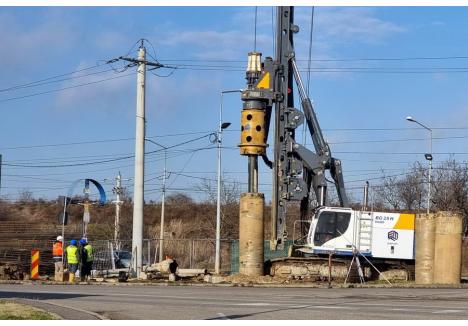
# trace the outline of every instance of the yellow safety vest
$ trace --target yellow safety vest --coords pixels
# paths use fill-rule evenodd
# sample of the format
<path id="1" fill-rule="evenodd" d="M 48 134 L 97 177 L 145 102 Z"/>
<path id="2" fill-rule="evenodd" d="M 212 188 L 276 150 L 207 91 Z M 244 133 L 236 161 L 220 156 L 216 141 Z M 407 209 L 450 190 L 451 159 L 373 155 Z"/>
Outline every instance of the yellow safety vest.
<path id="1" fill-rule="evenodd" d="M 94 259 L 93 255 L 94 251 L 92 246 L 89 244 L 88 244 L 84 246 L 84 250 L 86 251 L 86 261 L 88 262 L 92 262 Z"/>
<path id="2" fill-rule="evenodd" d="M 76 246 L 70 245 L 66 247 L 67 257 L 68 264 L 78 264 L 78 249 Z"/>

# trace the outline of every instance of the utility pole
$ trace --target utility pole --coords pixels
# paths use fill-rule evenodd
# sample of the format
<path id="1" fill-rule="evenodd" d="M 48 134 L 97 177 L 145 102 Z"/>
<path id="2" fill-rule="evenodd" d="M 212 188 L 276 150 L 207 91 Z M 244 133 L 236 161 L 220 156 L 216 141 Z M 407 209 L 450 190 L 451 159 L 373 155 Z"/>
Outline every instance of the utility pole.
<path id="1" fill-rule="evenodd" d="M 167 174 L 167 147 L 156 142 L 150 139 L 145 139 L 145 140 L 154 144 L 164 149 L 164 172 L 162 186 L 161 212 L 160 230 L 159 245 L 159 261 L 160 263 L 163 259 L 164 234 L 165 211 L 166 184 L 166 181 L 168 177 Z"/>
<path id="2" fill-rule="evenodd" d="M 115 204 L 115 219 L 114 240 L 117 251 L 118 250 L 120 249 L 120 221 L 121 205 L 124 203 L 121 199 L 121 195 L 123 195 L 124 188 L 122 186 L 122 179 L 120 171 L 119 170 L 117 177 L 115 178 L 116 184 L 113 189 L 113 192 L 116 196 L 116 200 L 112 202 Z M 125 179 L 127 181 L 131 179 Z"/>
<path id="3" fill-rule="evenodd" d="M 119 57 L 120 60 L 128 61 L 137 65 L 137 86 L 136 121 L 135 159 L 134 195 L 132 245 L 132 255 L 133 259 L 132 274 L 140 279 L 140 273 L 142 270 L 142 252 L 143 222 L 144 194 L 144 164 L 145 142 L 145 87 L 146 67 L 151 65 L 152 69 L 160 68 L 165 66 L 157 62 L 150 62 L 146 60 L 146 50 L 144 46 L 143 38 L 140 45 L 138 59 L 123 57 Z"/>
<path id="4" fill-rule="evenodd" d="M 160 229 L 159 250 L 159 261 L 160 263 L 163 259 L 163 255 L 164 237 L 164 228 L 165 206 L 166 187 L 167 171 L 167 148 L 164 148 L 164 173 L 163 177 L 162 194 L 161 215 Z"/>
<path id="5" fill-rule="evenodd" d="M 144 141 L 145 135 L 145 88 L 146 66 L 146 52 L 142 41 L 139 51 L 138 61 L 137 90 L 136 119 L 135 163 L 134 199 L 133 216 L 132 249 L 134 266 L 133 267 L 133 272 L 136 277 L 139 278 L 142 267 L 142 245 L 143 223 L 144 189 L 144 151 L 145 145 Z"/>
<path id="6" fill-rule="evenodd" d="M 216 138 L 218 154 L 217 181 L 217 200 L 216 223 L 216 235 L 215 258 L 215 274 L 219 274 L 220 270 L 220 250 L 221 245 L 220 241 L 221 235 L 221 156 L 222 134 L 223 130 L 229 127 L 232 124 L 228 122 L 222 122 L 222 114 L 223 110 L 224 94 L 229 93 L 241 93 L 243 90 L 226 90 L 221 92 L 221 100 L 219 112 L 219 121 L 217 137 Z"/>

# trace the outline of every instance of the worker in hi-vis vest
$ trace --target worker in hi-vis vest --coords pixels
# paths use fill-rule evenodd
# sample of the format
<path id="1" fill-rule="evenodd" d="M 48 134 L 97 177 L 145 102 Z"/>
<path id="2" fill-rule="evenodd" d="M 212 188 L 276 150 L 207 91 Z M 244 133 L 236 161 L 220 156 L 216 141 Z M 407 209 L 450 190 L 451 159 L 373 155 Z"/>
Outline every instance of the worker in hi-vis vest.
<path id="1" fill-rule="evenodd" d="M 52 251 L 55 268 L 55 281 L 62 281 L 63 267 L 63 263 L 62 259 L 63 255 L 63 237 L 59 235 L 59 237 L 58 235 L 55 242 L 54 240 Z"/>
<path id="2" fill-rule="evenodd" d="M 69 246 L 67 246 L 66 250 L 69 275 L 69 282 L 73 283 L 75 278 L 75 274 L 78 269 L 79 259 L 79 255 L 78 251 L 77 242 L 76 240 L 71 240 Z"/>
<path id="3" fill-rule="evenodd" d="M 92 276 L 91 275 L 91 272 L 94 259 L 94 251 L 93 247 L 89 244 L 86 238 L 84 238 L 80 240 L 80 249 L 81 269 L 80 271 L 81 281 L 87 281 L 88 277 Z"/>

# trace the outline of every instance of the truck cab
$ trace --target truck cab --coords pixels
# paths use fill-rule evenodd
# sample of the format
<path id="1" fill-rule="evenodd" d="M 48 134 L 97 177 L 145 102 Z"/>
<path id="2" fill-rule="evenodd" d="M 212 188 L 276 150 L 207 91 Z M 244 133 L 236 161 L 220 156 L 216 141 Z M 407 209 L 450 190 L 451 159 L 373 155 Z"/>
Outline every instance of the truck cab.
<path id="1" fill-rule="evenodd" d="M 408 214 L 362 211 L 353 210 L 349 208 L 333 207 L 320 207 L 312 218 L 311 224 L 307 238 L 307 252 L 318 254 L 325 254 L 332 253 L 338 256 L 352 256 L 354 251 L 373 258 L 394 259 L 414 259 L 414 214 Z"/>

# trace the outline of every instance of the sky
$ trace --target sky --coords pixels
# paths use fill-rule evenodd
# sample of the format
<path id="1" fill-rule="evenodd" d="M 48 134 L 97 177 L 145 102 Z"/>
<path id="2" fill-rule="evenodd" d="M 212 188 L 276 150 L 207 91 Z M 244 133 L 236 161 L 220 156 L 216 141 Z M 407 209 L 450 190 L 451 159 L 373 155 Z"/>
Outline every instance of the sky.
<path id="1" fill-rule="evenodd" d="M 3 160 L 0 197 L 13 201 L 25 190 L 31 191 L 36 198 L 54 199 L 66 193 L 82 194 L 82 186 L 70 187 L 76 179 L 91 178 L 103 183 L 110 200 L 115 176 L 120 171 L 128 191 L 132 195 L 134 167 L 136 88 L 136 67 L 124 68 L 125 62 L 105 63 L 121 56 L 136 57 L 139 39 L 144 38 L 149 60 L 178 68 L 153 70 L 147 73 L 146 137 L 167 147 L 168 186 L 169 193 L 182 192 L 196 199 L 204 199 L 205 194 L 198 189 L 203 180 L 216 180 L 217 153 L 209 135 L 217 130 L 222 91 L 245 88 L 246 54 L 253 50 L 256 30 L 256 50 L 267 56 L 273 56 L 273 7 L 258 7 L 256 28 L 254 7 L 3 7 L 0 11 L 0 112 L 0 150 Z M 307 72 L 309 54 L 312 7 L 295 7 L 295 19 L 301 30 L 295 37 L 296 56 L 325 137 L 330 144 L 333 156 L 342 160 L 345 182 L 352 199 L 359 202 L 365 180 L 378 186 L 383 171 L 388 175 L 404 175 L 416 160 L 427 166 L 423 154 L 429 151 L 428 131 L 404 119 L 409 115 L 433 129 L 433 153 L 435 165 L 451 156 L 463 163 L 468 157 L 468 82 L 468 7 L 314 7 L 310 76 Z M 247 159 L 239 155 L 241 99 L 238 93 L 224 95 L 222 120 L 233 123 L 223 134 L 223 177 L 228 182 L 240 182 L 242 192 L 246 191 Z M 145 176 L 145 200 L 160 201 L 165 153 L 156 145 L 147 141 Z M 267 200 L 271 195 L 271 171 L 260 162 L 260 191 L 265 193 Z"/>

